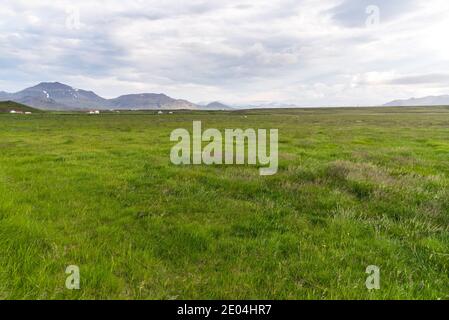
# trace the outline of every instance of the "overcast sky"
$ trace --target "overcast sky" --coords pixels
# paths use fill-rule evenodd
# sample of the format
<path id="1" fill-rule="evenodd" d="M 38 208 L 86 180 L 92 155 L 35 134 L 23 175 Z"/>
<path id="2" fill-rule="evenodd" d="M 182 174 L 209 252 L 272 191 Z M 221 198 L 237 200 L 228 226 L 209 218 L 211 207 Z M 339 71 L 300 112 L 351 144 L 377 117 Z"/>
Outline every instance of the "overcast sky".
<path id="1" fill-rule="evenodd" d="M 293 103 L 302 106 L 351 105 L 375 105 L 397 99 L 449 93 L 449 0 L 237 0 L 174 0 L 154 1 L 148 0 L 60 1 L 0 0 L 0 90 L 13 92 L 43 81 L 59 81 L 79 88 L 91 90 L 107 98 L 127 93 L 162 92 L 176 98 L 183 98 L 196 102 L 217 100 L 232 104 L 275 102 Z"/>

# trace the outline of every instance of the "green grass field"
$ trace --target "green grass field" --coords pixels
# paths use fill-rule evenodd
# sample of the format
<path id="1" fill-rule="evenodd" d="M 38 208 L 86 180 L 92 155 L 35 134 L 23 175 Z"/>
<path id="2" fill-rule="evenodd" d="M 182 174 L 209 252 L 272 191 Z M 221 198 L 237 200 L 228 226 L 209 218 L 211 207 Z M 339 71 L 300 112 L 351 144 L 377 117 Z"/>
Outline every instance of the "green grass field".
<path id="1" fill-rule="evenodd" d="M 152 113 L 87 115 L 83 114 L 66 114 L 0 115 L 0 299 L 386 299 L 449 299 L 449 108 L 401 108 L 266 110 L 227 112 L 186 112 L 162 115 Z M 277 176 L 261 177 L 255 166 L 175 166 L 170 163 L 170 132 L 176 128 L 192 128 L 192 120 L 202 120 L 204 128 L 279 128 L 280 166 Z M 79 265 L 81 273 L 81 290 L 70 291 L 65 288 L 65 268 L 70 265 Z M 375 264 L 381 269 L 381 290 L 368 291 L 365 286 L 365 268 Z"/>

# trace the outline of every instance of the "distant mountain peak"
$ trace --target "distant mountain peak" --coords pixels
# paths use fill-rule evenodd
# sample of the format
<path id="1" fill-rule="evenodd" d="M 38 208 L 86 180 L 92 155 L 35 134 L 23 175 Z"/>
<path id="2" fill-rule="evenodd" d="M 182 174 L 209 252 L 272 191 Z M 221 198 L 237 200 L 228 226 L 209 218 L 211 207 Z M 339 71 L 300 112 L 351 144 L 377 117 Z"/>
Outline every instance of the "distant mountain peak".
<path id="1" fill-rule="evenodd" d="M 155 93 L 142 93 L 140 94 L 133 94 L 123 95 L 117 98 L 109 100 L 112 107 L 116 108 L 127 109 L 133 108 L 134 109 L 198 109 L 198 106 L 188 101 L 184 100 L 180 100 L 174 99 L 162 93 L 157 94 Z"/>
<path id="2" fill-rule="evenodd" d="M 209 110 L 226 110 L 233 109 L 227 105 L 224 104 L 218 101 L 214 101 L 206 105 L 205 108 Z"/>
<path id="3" fill-rule="evenodd" d="M 56 90 L 56 89 L 69 90 L 74 90 L 72 87 L 62 83 L 58 82 L 42 82 L 37 85 L 31 88 L 46 88 Z"/>

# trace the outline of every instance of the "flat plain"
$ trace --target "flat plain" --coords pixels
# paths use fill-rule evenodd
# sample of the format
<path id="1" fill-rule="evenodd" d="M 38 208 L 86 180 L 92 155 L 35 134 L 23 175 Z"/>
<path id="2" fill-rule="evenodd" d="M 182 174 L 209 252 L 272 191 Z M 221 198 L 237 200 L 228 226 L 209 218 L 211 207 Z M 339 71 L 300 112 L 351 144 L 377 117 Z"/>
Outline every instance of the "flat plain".
<path id="1" fill-rule="evenodd" d="M 449 107 L 416 108 L 352 108 L 261 110 L 222 112 L 181 112 L 159 115 L 154 112 L 138 112 L 89 115 L 78 113 L 47 113 L 27 115 L 0 114 L 0 299 L 386 299 L 449 299 Z M 175 166 L 170 163 L 170 132 L 177 128 L 191 128 L 193 120 L 201 120 L 205 128 L 279 129 L 280 170 L 275 176 L 261 177 L 256 166 Z M 70 265 L 80 266 L 82 289 L 72 291 L 65 288 L 65 268 Z M 367 290 L 365 269 L 370 265 L 380 266 L 381 290 Z"/>

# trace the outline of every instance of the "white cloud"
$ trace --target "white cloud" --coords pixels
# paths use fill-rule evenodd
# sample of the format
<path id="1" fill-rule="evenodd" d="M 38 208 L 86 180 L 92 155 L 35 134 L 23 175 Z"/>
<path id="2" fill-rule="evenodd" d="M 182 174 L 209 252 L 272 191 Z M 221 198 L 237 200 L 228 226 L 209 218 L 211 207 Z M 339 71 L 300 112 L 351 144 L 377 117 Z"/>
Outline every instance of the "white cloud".
<path id="1" fill-rule="evenodd" d="M 204 0 L 130 1 L 109 0 L 97 1 L 48 1 L 3 0 L 0 5 L 0 90 L 14 91 L 41 81 L 61 81 L 77 87 L 91 89 L 107 97 L 132 92 L 164 92 L 170 95 L 195 101 L 220 100 L 230 103 L 250 103 L 254 101 L 282 101 L 304 105 L 372 105 L 403 97 L 446 93 L 447 78 L 442 70 L 449 70 L 449 46 L 445 36 L 449 26 L 448 20 L 449 4 L 442 0 L 385 1 L 325 0 L 317 2 L 312 0 L 208 1 Z M 380 7 L 380 25 L 370 28 L 364 26 L 367 15 L 365 10 L 368 3 Z M 74 8 L 79 10 L 79 28 L 67 28 L 67 21 Z"/>

